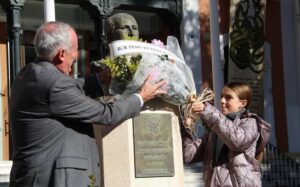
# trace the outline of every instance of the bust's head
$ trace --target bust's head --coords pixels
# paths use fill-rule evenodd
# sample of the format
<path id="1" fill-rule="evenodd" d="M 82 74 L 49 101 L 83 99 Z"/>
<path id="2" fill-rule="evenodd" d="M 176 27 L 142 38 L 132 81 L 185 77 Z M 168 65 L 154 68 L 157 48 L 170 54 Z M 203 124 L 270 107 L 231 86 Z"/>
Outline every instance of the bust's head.
<path id="1" fill-rule="evenodd" d="M 137 39 L 139 36 L 139 32 L 138 25 L 135 18 L 131 15 L 127 13 L 116 13 L 108 18 L 108 41 L 109 43 L 113 41 L 118 40 L 124 39 L 124 36 L 136 37 Z"/>

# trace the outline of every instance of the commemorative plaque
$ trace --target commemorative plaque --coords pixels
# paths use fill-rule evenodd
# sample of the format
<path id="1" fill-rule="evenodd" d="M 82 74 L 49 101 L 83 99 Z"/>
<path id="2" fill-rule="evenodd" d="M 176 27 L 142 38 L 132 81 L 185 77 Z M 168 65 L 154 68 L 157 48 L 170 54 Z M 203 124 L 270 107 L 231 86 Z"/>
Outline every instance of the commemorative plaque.
<path id="1" fill-rule="evenodd" d="M 145 113 L 141 113 L 141 115 L 137 117 L 133 118 L 133 125 L 134 147 L 135 173 L 136 178 L 149 177 L 170 177 L 174 176 L 174 162 L 173 149 L 172 126 L 172 116 L 167 113 L 153 113 L 149 114 Z"/>

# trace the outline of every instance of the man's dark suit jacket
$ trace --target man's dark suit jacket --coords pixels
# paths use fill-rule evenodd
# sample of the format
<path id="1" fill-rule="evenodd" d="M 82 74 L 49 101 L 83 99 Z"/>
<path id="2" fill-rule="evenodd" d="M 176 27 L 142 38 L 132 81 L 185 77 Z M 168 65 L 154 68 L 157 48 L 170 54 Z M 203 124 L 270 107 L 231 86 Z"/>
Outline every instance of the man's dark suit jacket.
<path id="1" fill-rule="evenodd" d="M 120 100 L 113 103 L 105 104 L 94 100 L 86 96 L 83 89 L 84 85 L 84 81 L 74 79 L 61 73 L 55 66 L 48 62 L 40 62 L 38 60 L 29 64 L 21 70 L 14 82 L 10 101 L 11 127 L 13 151 L 13 164 L 10 176 L 10 187 L 45 187 L 49 186 L 64 187 L 87 187 L 91 181 L 88 176 L 96 176 L 95 186 L 100 186 L 100 180 L 99 157 L 93 130 L 92 124 L 100 124 L 105 125 L 116 124 L 128 118 L 133 117 L 139 114 L 141 106 L 141 102 L 137 96 L 133 95 L 124 100 Z"/>

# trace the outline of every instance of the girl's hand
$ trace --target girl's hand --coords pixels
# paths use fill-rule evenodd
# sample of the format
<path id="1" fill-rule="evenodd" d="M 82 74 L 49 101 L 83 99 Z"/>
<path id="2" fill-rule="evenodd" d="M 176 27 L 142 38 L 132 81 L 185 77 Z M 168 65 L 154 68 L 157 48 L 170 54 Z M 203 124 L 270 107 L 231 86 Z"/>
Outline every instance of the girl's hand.
<path id="1" fill-rule="evenodd" d="M 201 102 L 199 101 L 197 101 L 193 103 L 192 106 L 192 111 L 195 113 L 199 113 L 203 111 L 205 105 Z"/>

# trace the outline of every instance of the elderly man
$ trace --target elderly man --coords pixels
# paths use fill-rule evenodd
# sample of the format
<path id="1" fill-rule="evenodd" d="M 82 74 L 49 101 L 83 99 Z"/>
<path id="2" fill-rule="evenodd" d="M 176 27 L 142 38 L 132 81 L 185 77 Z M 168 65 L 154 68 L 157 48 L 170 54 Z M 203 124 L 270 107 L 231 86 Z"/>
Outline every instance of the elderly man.
<path id="1" fill-rule="evenodd" d="M 144 103 L 159 94 L 165 94 L 159 89 L 166 83 L 163 81 L 155 84 L 151 84 L 151 77 L 148 77 L 139 93 L 134 94 L 123 100 L 119 100 L 113 103 L 105 103 L 96 101 L 86 96 L 84 92 L 85 84 L 89 84 L 81 79 L 74 79 L 69 76 L 72 65 L 78 54 L 78 38 L 76 32 L 70 25 L 59 22 L 49 22 L 42 25 L 37 31 L 34 42 L 37 55 L 37 59 L 23 68 L 17 76 L 14 82 L 12 89 L 10 104 L 11 129 L 13 153 L 13 164 L 10 176 L 10 187 L 57 187 L 61 186 L 68 187 L 79 187 L 88 186 L 92 183 L 95 186 L 100 186 L 100 173 L 99 158 L 92 124 L 100 124 L 105 125 L 116 124 L 134 116 L 138 115 Z"/>

